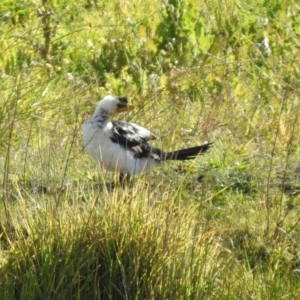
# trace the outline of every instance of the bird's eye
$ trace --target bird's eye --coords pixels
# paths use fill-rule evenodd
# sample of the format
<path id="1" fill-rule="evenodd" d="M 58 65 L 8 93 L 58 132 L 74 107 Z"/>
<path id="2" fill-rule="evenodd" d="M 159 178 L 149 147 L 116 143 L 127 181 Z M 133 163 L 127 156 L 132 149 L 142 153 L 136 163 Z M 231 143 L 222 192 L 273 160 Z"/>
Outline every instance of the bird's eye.
<path id="1" fill-rule="evenodd" d="M 117 97 L 120 102 L 124 104 L 127 104 L 128 103 L 128 99 L 125 97 Z"/>
<path id="2" fill-rule="evenodd" d="M 122 108 L 127 107 L 127 103 L 118 103 L 117 106 L 117 108 Z"/>

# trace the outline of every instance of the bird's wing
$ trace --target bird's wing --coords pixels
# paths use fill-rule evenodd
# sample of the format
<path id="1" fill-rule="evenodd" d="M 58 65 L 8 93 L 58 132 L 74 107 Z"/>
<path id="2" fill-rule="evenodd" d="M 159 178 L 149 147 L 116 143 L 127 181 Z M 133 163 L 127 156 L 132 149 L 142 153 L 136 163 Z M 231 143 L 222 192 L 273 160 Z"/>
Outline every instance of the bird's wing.
<path id="1" fill-rule="evenodd" d="M 132 148 L 130 149 L 133 150 L 135 154 L 134 155 L 135 158 L 151 158 L 156 161 L 158 162 L 162 161 L 165 154 L 162 150 L 151 145 L 151 144 L 147 142 Z"/>
<path id="2" fill-rule="evenodd" d="M 144 128 L 133 123 L 130 123 L 122 121 L 112 121 L 113 126 L 112 130 L 113 136 L 112 134 L 111 140 L 116 143 L 118 143 L 126 148 L 132 148 L 133 152 L 134 151 L 136 150 L 134 148 L 138 146 L 156 138 L 150 131 Z"/>

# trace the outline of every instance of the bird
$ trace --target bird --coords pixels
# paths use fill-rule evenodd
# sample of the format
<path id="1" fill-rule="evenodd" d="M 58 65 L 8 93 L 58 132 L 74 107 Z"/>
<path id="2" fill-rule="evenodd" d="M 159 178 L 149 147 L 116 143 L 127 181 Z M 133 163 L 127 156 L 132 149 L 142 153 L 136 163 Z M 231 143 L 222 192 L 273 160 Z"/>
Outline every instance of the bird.
<path id="1" fill-rule="evenodd" d="M 155 167 L 163 166 L 166 161 L 172 160 L 176 160 L 180 161 L 193 159 L 209 150 L 213 143 L 207 143 L 189 148 L 166 152 L 152 145 L 150 141 L 156 139 L 155 135 L 147 129 L 136 124 L 123 121 L 114 121 L 109 118 L 116 114 L 127 111 L 132 111 L 135 107 L 128 104 L 128 97 L 106 95 L 98 104 L 92 116 L 83 123 L 82 128 L 82 132 L 84 148 L 95 162 L 99 165 L 101 170 L 105 170 L 119 173 L 119 181 L 123 182 L 126 177 L 127 181 L 131 176 L 148 173 Z"/>

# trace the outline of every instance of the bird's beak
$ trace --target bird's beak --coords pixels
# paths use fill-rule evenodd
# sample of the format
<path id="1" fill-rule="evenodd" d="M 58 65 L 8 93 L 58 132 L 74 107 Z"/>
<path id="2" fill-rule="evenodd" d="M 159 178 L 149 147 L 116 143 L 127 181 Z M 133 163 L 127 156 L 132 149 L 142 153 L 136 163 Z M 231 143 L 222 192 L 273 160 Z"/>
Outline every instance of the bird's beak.
<path id="1" fill-rule="evenodd" d="M 122 106 L 124 105 L 118 105 L 118 108 L 116 110 L 117 113 L 125 112 L 126 111 L 130 111 L 134 110 L 135 107 L 131 105 L 125 104 L 127 105 Z"/>

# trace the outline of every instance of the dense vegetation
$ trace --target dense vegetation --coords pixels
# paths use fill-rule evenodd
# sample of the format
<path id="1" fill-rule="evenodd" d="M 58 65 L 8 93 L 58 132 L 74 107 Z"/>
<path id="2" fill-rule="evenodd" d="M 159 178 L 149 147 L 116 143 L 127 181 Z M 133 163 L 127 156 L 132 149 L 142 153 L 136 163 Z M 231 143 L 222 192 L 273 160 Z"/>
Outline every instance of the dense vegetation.
<path id="1" fill-rule="evenodd" d="M 0 152 L 0 207 L 1 211 L 0 244 L 0 299 L 286 299 L 299 299 L 300 245 L 299 183 L 300 169 L 299 73 L 300 69 L 300 6 L 296 1 L 190 0 L 141 1 L 111 0 L 15 1 L 3 0 L 0 6 Z M 100 98 L 107 94 L 126 95 L 137 108 L 134 113 L 120 117 L 150 128 L 159 138 L 155 144 L 168 150 L 200 144 L 205 140 L 214 142 L 214 147 L 207 155 L 188 163 L 172 163 L 145 176 L 135 178 L 130 186 L 109 191 L 104 183 L 113 179 L 114 174 L 101 174 L 83 149 L 81 137 L 81 124 L 91 113 Z"/>

